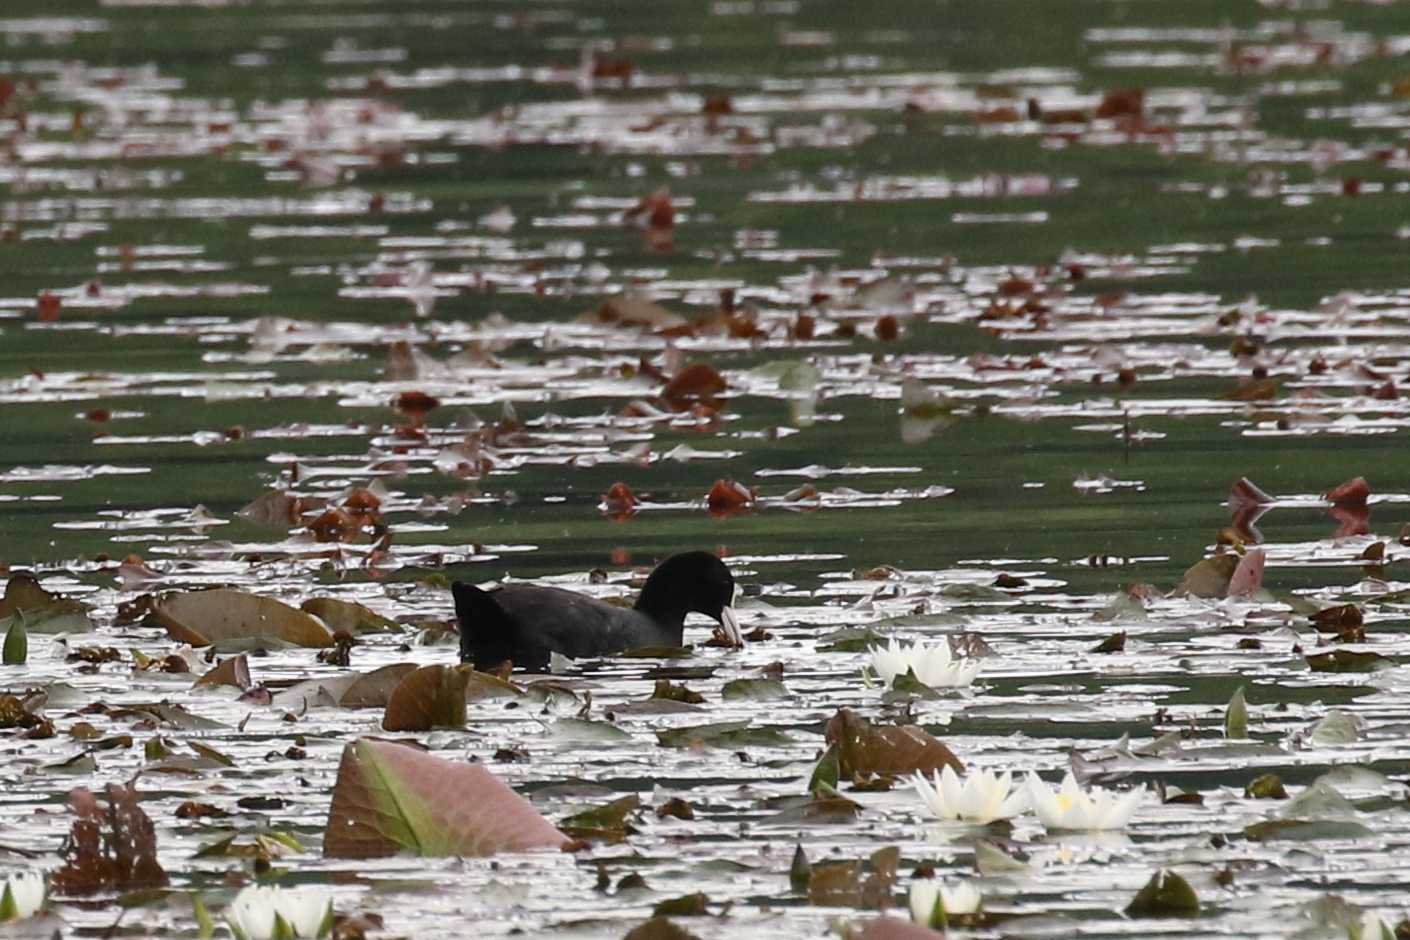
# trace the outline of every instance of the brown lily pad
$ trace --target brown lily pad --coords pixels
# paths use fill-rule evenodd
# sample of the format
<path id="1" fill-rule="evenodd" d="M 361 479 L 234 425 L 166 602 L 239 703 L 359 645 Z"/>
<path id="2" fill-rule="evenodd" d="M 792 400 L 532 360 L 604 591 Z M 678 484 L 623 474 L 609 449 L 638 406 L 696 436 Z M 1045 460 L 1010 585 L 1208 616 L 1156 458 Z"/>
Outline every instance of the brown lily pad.
<path id="1" fill-rule="evenodd" d="M 842 708 L 830 719 L 825 730 L 828 743 L 836 746 L 841 777 L 849 778 L 869 774 L 907 775 L 915 771 L 930 772 L 948 766 L 958 773 L 964 773 L 964 766 L 948 747 L 918 726 L 875 726 L 849 709 Z"/>

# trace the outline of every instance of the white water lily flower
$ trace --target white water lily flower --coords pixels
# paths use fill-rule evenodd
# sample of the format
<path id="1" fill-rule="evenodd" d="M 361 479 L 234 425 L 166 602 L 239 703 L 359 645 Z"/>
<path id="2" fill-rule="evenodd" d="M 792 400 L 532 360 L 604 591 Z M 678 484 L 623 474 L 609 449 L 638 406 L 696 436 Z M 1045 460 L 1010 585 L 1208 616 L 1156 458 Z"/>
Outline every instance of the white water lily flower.
<path id="1" fill-rule="evenodd" d="M 941 820 L 959 820 L 982 824 L 998 819 L 1009 819 L 1026 811 L 1029 802 L 1027 793 L 1023 789 L 1013 790 L 1011 772 L 996 775 L 986 770 L 971 770 L 962 780 L 948 764 L 928 781 L 922 772 L 917 771 L 912 778 L 913 785 L 932 813 Z"/>
<path id="2" fill-rule="evenodd" d="M 29 918 L 40 910 L 45 900 L 45 885 L 43 875 L 40 871 L 28 870 L 14 873 L 5 877 L 0 897 L 0 921 Z"/>
<path id="3" fill-rule="evenodd" d="M 926 927 L 943 927 L 947 917 L 971 915 L 978 912 L 982 898 L 981 893 L 965 880 L 952 885 L 939 879 L 923 879 L 911 882 L 909 890 L 909 905 L 913 921 Z M 940 912 L 943 905 L 943 918 Z"/>
<path id="4" fill-rule="evenodd" d="M 1395 940 L 1396 934 L 1394 926 L 1374 912 L 1365 912 L 1358 923 L 1347 927 L 1348 940 Z"/>
<path id="5" fill-rule="evenodd" d="M 888 686 L 898 677 L 912 671 L 919 682 L 932 688 L 960 687 L 969 685 L 978 673 L 980 665 L 977 660 L 953 657 L 948 640 L 942 639 L 935 643 L 918 642 L 904 645 L 893 637 L 886 647 L 871 647 L 871 666 Z"/>
<path id="6" fill-rule="evenodd" d="M 282 940 L 286 938 L 315 938 L 321 936 L 331 924 L 332 899 L 328 892 L 314 887 L 288 888 L 251 886 L 240 890 L 227 911 L 227 921 L 239 940 Z"/>
<path id="7" fill-rule="evenodd" d="M 1146 794 L 1145 788 L 1136 788 L 1124 793 L 1094 787 L 1084 791 L 1069 770 L 1057 792 L 1052 791 L 1034 774 L 1030 773 L 1027 779 L 1027 789 L 1032 807 L 1042 823 L 1050 830 L 1100 831 L 1123 829 Z"/>

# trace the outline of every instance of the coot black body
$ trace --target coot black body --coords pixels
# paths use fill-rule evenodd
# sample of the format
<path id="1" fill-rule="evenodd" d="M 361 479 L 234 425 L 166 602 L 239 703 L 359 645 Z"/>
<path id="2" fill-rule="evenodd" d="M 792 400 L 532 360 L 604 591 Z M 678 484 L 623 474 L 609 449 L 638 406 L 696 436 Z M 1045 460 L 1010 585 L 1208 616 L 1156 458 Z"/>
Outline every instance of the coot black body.
<path id="1" fill-rule="evenodd" d="M 685 615 L 696 611 L 717 620 L 734 646 L 742 645 L 742 637 L 732 604 L 736 584 L 728 568 L 713 554 L 698 551 L 671 555 L 652 571 L 633 608 L 627 609 L 561 588 L 513 583 L 485 590 L 462 581 L 451 586 L 461 638 L 461 660 L 486 669 L 510 659 L 516 667 L 534 671 L 546 670 L 552 651 L 574 659 L 608 655 L 643 646 L 682 646 Z"/>

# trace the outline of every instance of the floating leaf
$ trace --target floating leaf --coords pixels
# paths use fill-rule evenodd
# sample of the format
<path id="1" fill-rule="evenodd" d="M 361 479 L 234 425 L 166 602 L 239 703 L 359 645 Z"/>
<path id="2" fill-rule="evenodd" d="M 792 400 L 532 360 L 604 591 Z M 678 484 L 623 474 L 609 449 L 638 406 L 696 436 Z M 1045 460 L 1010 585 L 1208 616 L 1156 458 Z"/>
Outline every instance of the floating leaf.
<path id="1" fill-rule="evenodd" d="M 741 678 L 726 682 L 721 691 L 722 699 L 726 701 L 746 700 L 751 701 L 771 701 L 788 697 L 788 690 L 780 680 L 768 678 Z"/>
<path id="2" fill-rule="evenodd" d="M 371 858 L 407 851 L 426 856 L 461 855 L 490 855 L 499 852 L 562 847 L 568 840 L 529 804 L 482 765 L 448 761 L 408 746 L 364 737 L 345 746 L 334 787 L 324 843 L 324 854 L 330 857 Z"/>
<path id="3" fill-rule="evenodd" d="M 15 574 L 7 582 L 4 597 L 0 601 L 0 628 L 9 631 L 17 614 L 23 613 L 26 632 L 32 634 L 49 634 L 90 632 L 93 628 L 89 608 L 80 602 L 54 594 L 43 588 L 35 578 L 27 574 Z"/>
<path id="4" fill-rule="evenodd" d="M 841 628 L 818 638 L 818 652 L 827 652 L 866 653 L 874 646 L 884 646 L 889 638 L 869 627 L 862 628 Z"/>
<path id="5" fill-rule="evenodd" d="M 708 897 L 703 893 L 698 893 L 667 899 L 656 904 L 653 908 L 653 916 L 657 917 L 676 916 L 702 916 L 707 914 Z"/>
<path id="6" fill-rule="evenodd" d="M 227 685 L 243 690 L 251 689 L 253 684 L 249 670 L 247 657 L 242 654 L 223 659 L 219 664 L 202 675 L 193 685 L 193 687 Z"/>
<path id="7" fill-rule="evenodd" d="M 1311 615 L 1310 619 L 1318 631 L 1330 633 L 1340 633 L 1349 628 L 1359 627 L 1363 625 L 1364 619 L 1361 609 L 1356 604 L 1342 604 L 1323 609 Z"/>
<path id="8" fill-rule="evenodd" d="M 1323 820 L 1273 819 L 1251 824 L 1243 830 L 1246 837 L 1254 841 L 1264 842 L 1275 841 L 1313 841 L 1326 839 L 1341 840 L 1356 840 L 1372 838 L 1374 834 L 1368 827 L 1358 822 L 1349 820 Z"/>
<path id="9" fill-rule="evenodd" d="M 317 618 L 274 599 L 231 589 L 217 589 L 161 595 L 153 606 L 152 615 L 174 639 L 197 648 L 228 640 L 259 640 L 272 639 L 307 647 L 326 647 L 334 644 L 332 633 Z"/>
<path id="10" fill-rule="evenodd" d="M 1092 648 L 1092 652 L 1100 654 L 1104 654 L 1115 653 L 1124 651 L 1127 635 L 1125 631 L 1121 631 L 1108 637 L 1096 646 Z"/>
<path id="11" fill-rule="evenodd" d="M 561 820 L 560 827 L 569 835 L 578 838 L 596 838 L 619 842 L 627 833 L 627 816 L 641 807 L 638 795 L 632 794 L 614 800 L 606 804 L 581 811 Z"/>
<path id="12" fill-rule="evenodd" d="M 930 772 L 949 766 L 958 773 L 964 773 L 964 767 L 947 746 L 917 726 L 874 726 L 849 709 L 839 709 L 826 726 L 826 740 L 837 747 L 840 774 L 847 778 L 871 774 L 907 775 L 915 771 Z"/>
<path id="13" fill-rule="evenodd" d="M 1126 908 L 1124 913 L 1133 917 L 1193 917 L 1199 915 L 1200 907 L 1198 898 L 1189 883 L 1179 874 L 1164 869 L 1154 873 L 1149 881 L 1136 895 Z"/>
<path id="14" fill-rule="evenodd" d="M 748 720 L 715 723 L 657 731 L 658 744 L 668 747 L 738 747 L 757 746 L 766 747 L 783 746 L 792 743 L 790 738 L 779 729 L 770 727 L 752 728 Z"/>
<path id="15" fill-rule="evenodd" d="M 1389 665 L 1388 661 L 1378 654 L 1338 648 L 1324 653 L 1306 655 L 1305 659 L 1311 670 L 1317 672 L 1347 673 L 1358 672 L 1371 672 Z"/>
<path id="16" fill-rule="evenodd" d="M 385 632 L 399 632 L 401 628 L 396 622 L 380 615 L 360 604 L 326 597 L 306 599 L 299 608 L 319 618 L 328 629 L 336 633 L 347 633 L 355 636 L 368 633 Z"/>
<path id="17" fill-rule="evenodd" d="M 697 936 L 675 924 L 664 916 L 655 916 L 631 929 L 623 936 L 623 940 L 700 940 Z"/>
<path id="18" fill-rule="evenodd" d="M 1289 796 L 1278 774 L 1266 773 L 1256 777 L 1245 786 L 1244 794 L 1246 798 L 1261 799 L 1285 799 Z"/>

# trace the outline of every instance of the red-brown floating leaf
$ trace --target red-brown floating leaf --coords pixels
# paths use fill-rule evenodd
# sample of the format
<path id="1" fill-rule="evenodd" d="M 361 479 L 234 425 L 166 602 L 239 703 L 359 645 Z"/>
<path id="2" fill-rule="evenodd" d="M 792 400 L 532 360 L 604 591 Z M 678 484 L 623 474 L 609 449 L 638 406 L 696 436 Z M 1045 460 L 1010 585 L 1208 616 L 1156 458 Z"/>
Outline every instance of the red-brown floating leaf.
<path id="1" fill-rule="evenodd" d="M 1347 480 L 1323 493 L 1322 498 L 1340 508 L 1354 508 L 1365 507 L 1370 494 L 1369 485 L 1363 477 L 1358 476 Z"/>
<path id="2" fill-rule="evenodd" d="M 396 409 L 409 417 L 414 423 L 419 424 L 429 412 L 440 406 L 440 400 L 422 391 L 407 391 L 399 394 L 392 404 Z"/>
<path id="3" fill-rule="evenodd" d="M 686 410 L 692 403 L 701 402 L 708 404 L 715 404 L 715 397 L 727 388 L 726 382 L 714 367 L 706 363 L 694 363 L 683 368 L 675 374 L 662 390 L 661 397 L 675 411 Z"/>
<path id="4" fill-rule="evenodd" d="M 603 301 L 596 309 L 585 314 L 579 318 L 607 325 L 623 325 L 640 327 L 659 332 L 678 330 L 690 326 L 684 318 L 658 303 L 637 297 L 627 296 L 614 296 Z"/>
<path id="5" fill-rule="evenodd" d="M 77 894 L 116 889 L 121 891 L 165 885 L 168 877 L 157 860 L 155 827 L 139 805 L 135 791 L 116 784 L 108 784 L 104 792 L 104 804 L 89 790 L 80 787 L 70 792 L 69 806 L 76 818 L 59 851 L 65 865 L 52 875 L 52 886 L 63 892 Z"/>
<path id="6" fill-rule="evenodd" d="M 1145 92 L 1143 88 L 1128 88 L 1106 91 L 1095 112 L 1097 118 L 1111 118 L 1121 116 L 1140 117 L 1144 114 Z"/>
<path id="7" fill-rule="evenodd" d="M 349 541 L 357 537 L 361 529 L 362 519 L 342 509 L 332 508 L 323 512 L 307 524 L 307 528 L 317 542 L 340 542 Z"/>
<path id="8" fill-rule="evenodd" d="M 670 190 L 666 188 L 661 188 L 645 196 L 641 197 L 637 204 L 623 213 L 623 221 L 649 229 L 671 229 L 674 224 L 674 210 Z"/>
<path id="9" fill-rule="evenodd" d="M 607 517 L 617 521 L 624 521 L 634 515 L 637 511 L 638 501 L 631 489 L 625 483 L 617 481 L 601 497 L 600 509 Z"/>
<path id="10" fill-rule="evenodd" d="M 1326 608 L 1312 615 L 1310 619 L 1319 632 L 1339 633 L 1346 629 L 1362 626 L 1364 619 L 1361 609 L 1356 604 L 1344 604 Z"/>
<path id="11" fill-rule="evenodd" d="M 752 509 L 756 496 L 754 490 L 730 478 L 721 478 L 713 484 L 706 497 L 708 510 L 713 516 L 721 517 Z"/>
<path id="12" fill-rule="evenodd" d="M 463 665 L 448 665 L 439 664 L 420 667 L 404 676 L 392 692 L 386 706 L 382 726 L 386 731 L 426 731 L 435 728 L 463 728 L 466 720 L 466 681 L 471 667 Z"/>
<path id="13" fill-rule="evenodd" d="M 702 105 L 702 113 L 709 115 L 726 115 L 734 113 L 730 96 L 723 94 L 707 95 Z"/>
<path id="14" fill-rule="evenodd" d="M 243 691 L 250 689 L 253 685 L 249 670 L 247 657 L 244 653 L 234 656 L 228 657 L 196 680 L 192 687 L 203 686 L 230 685 Z"/>
<path id="15" fill-rule="evenodd" d="M 369 489 L 362 487 L 355 487 L 349 491 L 344 500 L 342 508 L 350 514 L 364 519 L 374 517 L 379 513 L 381 501 L 379 497 Z"/>
<path id="16" fill-rule="evenodd" d="M 1234 389 L 1218 397 L 1223 400 L 1246 401 L 1274 399 L 1278 395 L 1281 379 L 1265 378 L 1267 379 L 1253 380 L 1241 384 Z"/>
<path id="17" fill-rule="evenodd" d="M 887 314 L 878 318 L 875 324 L 874 333 L 877 339 L 884 342 L 894 341 L 899 335 L 899 326 L 896 316 Z"/>
<path id="18" fill-rule="evenodd" d="M 41 321 L 51 322 L 59 319 L 61 307 L 61 300 L 59 296 L 51 291 L 46 290 L 39 293 L 36 302 L 36 308 L 37 318 Z"/>
<path id="19" fill-rule="evenodd" d="M 925 772 L 934 771 L 949 766 L 958 773 L 964 773 L 963 764 L 944 744 L 917 726 L 875 726 L 849 709 L 842 708 L 830 719 L 826 727 L 826 741 L 837 747 L 840 775 L 845 778 L 868 774 L 906 775 L 918 770 Z"/>
<path id="20" fill-rule="evenodd" d="M 317 618 L 274 599 L 231 589 L 213 589 L 182 593 L 175 592 L 161 595 L 152 607 L 152 616 L 176 640 L 199 648 L 224 640 L 271 638 L 306 647 L 324 647 L 333 645 L 333 634 Z"/>
<path id="21" fill-rule="evenodd" d="M 324 841 L 324 854 L 329 857 L 374 858 L 407 851 L 426 856 L 470 855 L 481 856 L 540 848 L 563 848 L 569 840 L 529 804 L 482 765 L 449 761 L 405 745 L 365 737 L 345 746 L 334 789 Z"/>

